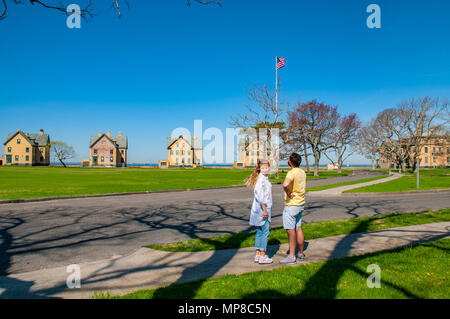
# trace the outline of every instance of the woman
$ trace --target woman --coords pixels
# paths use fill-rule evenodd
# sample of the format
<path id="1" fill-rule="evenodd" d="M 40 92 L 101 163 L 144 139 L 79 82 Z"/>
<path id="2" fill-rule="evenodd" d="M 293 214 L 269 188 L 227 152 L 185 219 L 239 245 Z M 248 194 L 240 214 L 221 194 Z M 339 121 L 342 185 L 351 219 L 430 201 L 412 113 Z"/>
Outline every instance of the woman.
<path id="1" fill-rule="evenodd" d="M 258 160 L 257 166 L 255 170 L 246 180 L 246 186 L 254 188 L 254 198 L 250 215 L 250 225 L 255 226 L 256 230 L 255 244 L 256 254 L 254 260 L 255 263 L 264 264 L 269 264 L 274 261 L 266 255 L 267 246 L 270 229 L 272 205 L 272 185 L 268 178 L 270 166 L 268 160 Z"/>

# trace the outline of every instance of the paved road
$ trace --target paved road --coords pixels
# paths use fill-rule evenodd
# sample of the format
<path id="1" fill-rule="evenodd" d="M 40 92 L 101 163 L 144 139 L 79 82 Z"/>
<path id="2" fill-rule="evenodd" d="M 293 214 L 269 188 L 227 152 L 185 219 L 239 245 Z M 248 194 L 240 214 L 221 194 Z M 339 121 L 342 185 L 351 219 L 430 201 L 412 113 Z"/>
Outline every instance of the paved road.
<path id="1" fill-rule="evenodd" d="M 22 272 L 96 260 L 131 254 L 142 246 L 155 243 L 161 243 L 249 230 L 248 217 L 252 199 L 252 192 L 243 187 L 218 190 L 206 190 L 80 199 L 73 199 L 0 205 L 0 275 Z M 450 207 L 450 196 L 446 193 L 437 194 L 393 195 L 385 196 L 318 198 L 308 195 L 305 221 L 313 221 L 382 214 L 396 211 L 407 212 L 446 208 Z M 280 185 L 273 185 L 274 201 L 273 226 L 282 226 L 282 190 Z"/>

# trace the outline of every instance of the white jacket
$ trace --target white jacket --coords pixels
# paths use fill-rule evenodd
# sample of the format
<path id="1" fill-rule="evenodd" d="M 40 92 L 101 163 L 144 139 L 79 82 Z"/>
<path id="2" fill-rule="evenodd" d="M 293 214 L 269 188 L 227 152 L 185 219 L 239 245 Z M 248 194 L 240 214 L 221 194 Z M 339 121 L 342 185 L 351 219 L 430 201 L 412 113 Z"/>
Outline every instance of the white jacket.
<path id="1" fill-rule="evenodd" d="M 250 217 L 250 225 L 257 226 L 262 226 L 267 220 L 262 218 L 263 210 L 260 204 L 265 204 L 269 215 L 268 218 L 269 222 L 271 222 L 271 213 L 273 204 L 272 199 L 272 185 L 270 182 L 268 177 L 260 173 L 254 188 L 254 198 L 251 210 Z"/>

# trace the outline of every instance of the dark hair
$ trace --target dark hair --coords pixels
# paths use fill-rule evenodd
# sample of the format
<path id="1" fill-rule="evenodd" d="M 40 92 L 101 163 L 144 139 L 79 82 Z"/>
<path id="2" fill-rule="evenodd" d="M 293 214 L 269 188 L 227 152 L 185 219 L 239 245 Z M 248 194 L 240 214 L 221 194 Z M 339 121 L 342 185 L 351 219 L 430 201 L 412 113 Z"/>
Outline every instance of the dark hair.
<path id="1" fill-rule="evenodd" d="M 299 167 L 301 163 L 302 160 L 300 155 L 296 153 L 292 153 L 289 157 L 289 161 L 291 162 L 292 166 L 297 167 Z"/>

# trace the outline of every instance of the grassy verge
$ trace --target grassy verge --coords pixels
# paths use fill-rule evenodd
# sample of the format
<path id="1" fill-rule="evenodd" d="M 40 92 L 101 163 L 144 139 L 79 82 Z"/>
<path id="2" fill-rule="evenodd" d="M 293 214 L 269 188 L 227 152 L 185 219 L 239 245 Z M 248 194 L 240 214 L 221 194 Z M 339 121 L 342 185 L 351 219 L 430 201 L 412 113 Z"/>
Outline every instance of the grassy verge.
<path id="1" fill-rule="evenodd" d="M 419 171 L 419 182 L 420 188 L 416 189 L 416 176 L 410 172 L 406 176 L 385 183 L 372 185 L 346 191 L 343 193 L 357 193 L 380 192 L 390 192 L 407 191 L 422 190 L 443 189 L 450 188 L 450 169 L 424 169 Z"/>
<path id="2" fill-rule="evenodd" d="M 262 271 L 239 275 L 229 275 L 189 283 L 175 284 L 163 288 L 148 290 L 142 290 L 122 296 L 113 296 L 103 293 L 97 294 L 94 298 L 153 299 L 188 298 L 215 299 L 244 299 L 251 298 L 255 299 L 276 298 L 354 298 L 358 299 L 439 298 L 450 299 L 450 239 L 442 239 L 437 241 L 418 245 L 404 247 L 388 251 L 321 262 L 307 264 L 300 267 L 285 267 L 269 271 Z M 381 270 L 380 288 L 368 288 L 367 281 L 369 275 L 368 266 L 373 264 L 378 265 Z"/>
<path id="3" fill-rule="evenodd" d="M 431 223 L 437 222 L 450 221 L 450 209 L 442 209 L 444 210 L 431 211 L 416 213 L 397 213 L 377 216 L 373 216 L 340 220 L 332 220 L 303 224 L 303 230 L 305 235 L 305 239 L 312 239 L 360 232 L 365 231 L 372 231 L 397 227 Z M 186 241 L 157 245 L 151 245 L 147 248 L 166 251 L 191 252 L 213 250 L 228 249 L 250 247 L 254 245 L 255 231 L 206 238 L 194 239 Z M 281 227 L 276 228 L 272 228 L 269 237 L 269 245 L 273 245 L 288 242 L 286 231 Z"/>
<path id="4" fill-rule="evenodd" d="M 181 190 L 222 186 L 243 185 L 244 179 L 250 175 L 252 171 L 248 169 L 204 168 L 189 169 L 185 168 L 162 169 L 152 168 L 119 168 L 39 167 L 7 166 L 0 166 L 0 200 L 71 196 L 101 194 L 169 190 Z M 352 171 L 344 171 L 340 174 L 335 171 L 320 172 L 320 178 L 348 175 Z M 317 177 L 307 176 L 308 179 Z"/>
<path id="5" fill-rule="evenodd" d="M 336 171 L 338 170 L 320 170 L 319 172 L 319 176 L 314 176 L 314 172 L 306 173 L 307 179 L 312 180 L 317 179 L 321 179 L 333 177 L 343 176 L 347 176 L 353 173 L 353 171 L 351 170 L 345 170 L 343 169 L 340 174 Z M 274 183 L 278 183 L 283 182 L 289 170 L 288 168 L 281 168 L 279 174 L 279 178 L 277 179 L 276 180 L 275 175 L 270 176 L 270 181 Z M 306 168 L 301 168 L 304 169 Z"/>
<path id="6" fill-rule="evenodd" d="M 387 177 L 389 176 L 375 176 L 377 177 L 368 178 L 360 180 L 354 181 L 345 182 L 332 184 L 319 186 L 311 187 L 307 188 L 307 191 L 310 192 L 319 191 L 328 189 L 342 186 L 358 184 L 371 181 L 382 179 Z"/>

